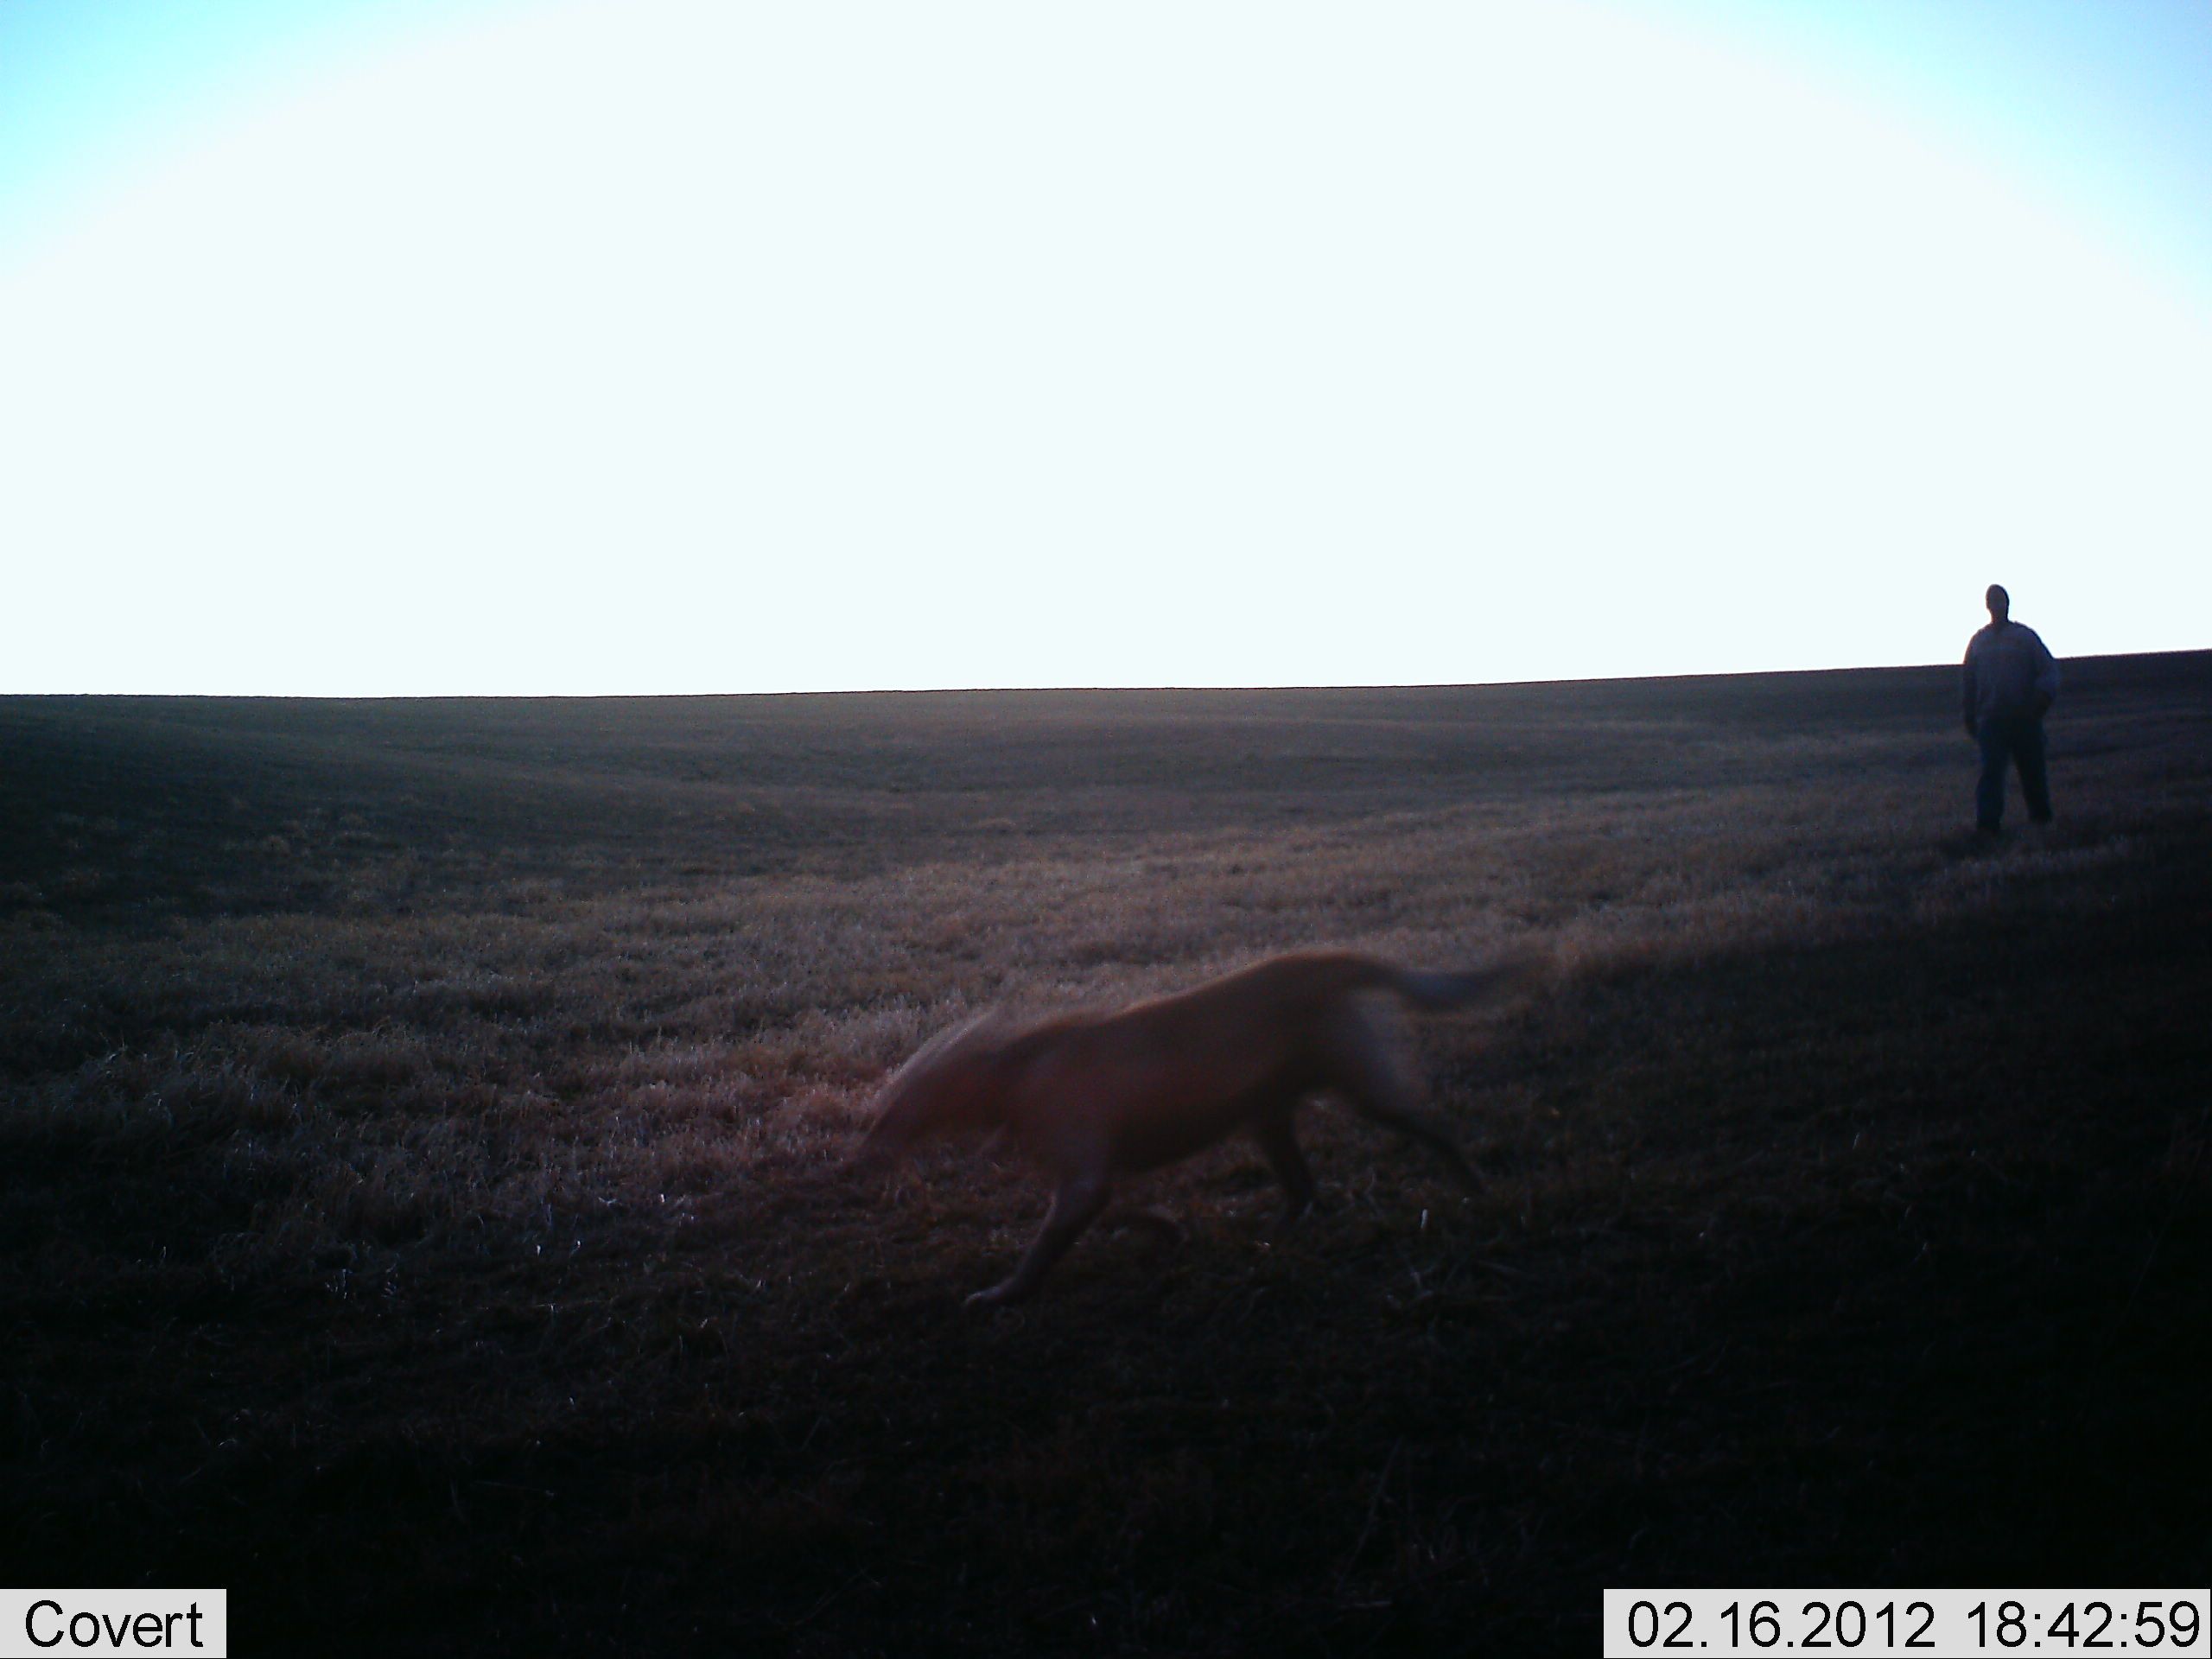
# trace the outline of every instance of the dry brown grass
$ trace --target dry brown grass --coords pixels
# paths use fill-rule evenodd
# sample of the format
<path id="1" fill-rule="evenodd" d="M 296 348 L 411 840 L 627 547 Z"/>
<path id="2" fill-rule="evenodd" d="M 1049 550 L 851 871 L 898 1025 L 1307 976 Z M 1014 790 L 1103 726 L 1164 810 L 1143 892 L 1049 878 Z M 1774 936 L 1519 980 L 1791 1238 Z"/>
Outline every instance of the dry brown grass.
<path id="1" fill-rule="evenodd" d="M 14 1368 L 10 1553 L 22 1581 L 228 1583 L 245 1639 L 296 1641 L 334 1611 L 340 1646 L 491 1650 L 1058 1649 L 1340 1651 L 1378 1638 L 1581 1644 L 1605 1583 L 2114 1574 L 2202 1582 L 2211 1549 L 2193 1505 L 2212 1459 L 2196 1408 L 2212 1311 L 2204 999 L 2212 668 L 2189 658 L 2076 664 L 2053 742 L 2061 824 L 1982 853 L 1962 840 L 1971 770 L 1939 672 L 1459 691 L 1031 695 L 582 704 L 314 705 L 69 700 L 0 702 L 0 1234 Z M 1135 1237 L 1086 1239 L 1033 1310 L 979 1319 L 957 1304 L 1021 1247 L 1039 1199 L 1008 1172 L 948 1155 L 885 1187 L 855 1185 L 837 1167 L 874 1083 L 936 1029 L 982 1007 L 1122 1001 L 1285 949 L 1332 944 L 1443 967 L 1535 937 L 1569 965 L 1558 993 L 1502 1020 L 1429 1024 L 1421 1043 L 1438 1098 L 1484 1150 L 1492 1190 L 1470 1204 L 1356 1125 L 1322 1119 L 1313 1159 L 1334 1211 L 1275 1247 L 1257 1160 L 1225 1151 L 1161 1179 L 1194 1236 L 1176 1255 Z"/>

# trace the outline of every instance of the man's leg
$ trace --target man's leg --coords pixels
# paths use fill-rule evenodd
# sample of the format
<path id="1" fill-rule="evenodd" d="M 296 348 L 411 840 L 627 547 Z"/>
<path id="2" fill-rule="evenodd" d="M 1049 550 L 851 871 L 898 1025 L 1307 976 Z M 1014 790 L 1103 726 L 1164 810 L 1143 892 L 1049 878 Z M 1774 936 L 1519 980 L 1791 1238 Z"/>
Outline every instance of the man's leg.
<path id="1" fill-rule="evenodd" d="M 2040 824 L 2050 822 L 2053 816 L 2048 789 L 2045 740 L 2041 719 L 2031 718 L 2020 721 L 2012 747 L 2031 821 Z"/>
<path id="2" fill-rule="evenodd" d="M 1977 829 L 1985 834 L 1995 834 L 2000 826 L 2005 800 L 2005 773 L 2012 755 L 2006 721 L 1999 717 L 1988 717 L 1981 721 L 1976 735 L 1982 762 L 1976 793 Z"/>

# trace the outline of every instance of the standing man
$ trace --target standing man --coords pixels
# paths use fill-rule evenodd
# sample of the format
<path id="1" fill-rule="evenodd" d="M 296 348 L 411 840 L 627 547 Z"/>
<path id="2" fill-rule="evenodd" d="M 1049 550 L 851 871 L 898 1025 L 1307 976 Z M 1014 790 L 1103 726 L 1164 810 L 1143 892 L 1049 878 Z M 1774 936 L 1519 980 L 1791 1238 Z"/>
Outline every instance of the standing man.
<path id="1" fill-rule="evenodd" d="M 2004 806 L 2008 763 L 2017 766 L 2031 823 L 2046 823 L 2052 818 L 2047 781 L 2043 717 L 2056 698 L 2061 676 L 2054 658 L 2035 631 L 2009 620 L 2009 596 L 2003 586 L 1991 585 L 1985 597 L 1992 621 L 1970 639 L 1962 670 L 1963 714 L 1967 733 L 1980 743 L 1981 766 L 1976 797 L 1978 834 L 1993 837 L 1999 832 Z"/>

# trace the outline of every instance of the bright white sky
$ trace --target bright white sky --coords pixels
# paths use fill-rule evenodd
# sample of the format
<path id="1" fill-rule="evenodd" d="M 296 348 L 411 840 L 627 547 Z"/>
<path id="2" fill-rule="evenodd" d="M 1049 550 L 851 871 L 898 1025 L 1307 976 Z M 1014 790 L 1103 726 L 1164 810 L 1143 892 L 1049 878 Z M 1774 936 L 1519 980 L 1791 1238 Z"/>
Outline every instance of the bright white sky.
<path id="1" fill-rule="evenodd" d="M 2212 645 L 2211 7 L 2104 5 L 1751 11 L 1729 3 L 1486 5 L 620 3 L 328 12 L 321 33 L 282 32 L 285 6 L 217 8 L 231 35 L 188 39 L 173 10 L 16 4 L 0 10 L 0 690 L 319 694 L 692 692 L 957 685 L 1464 682 L 1955 660 L 1995 579 L 2061 655 Z M 102 19 L 146 31 L 135 58 L 87 42 Z"/>

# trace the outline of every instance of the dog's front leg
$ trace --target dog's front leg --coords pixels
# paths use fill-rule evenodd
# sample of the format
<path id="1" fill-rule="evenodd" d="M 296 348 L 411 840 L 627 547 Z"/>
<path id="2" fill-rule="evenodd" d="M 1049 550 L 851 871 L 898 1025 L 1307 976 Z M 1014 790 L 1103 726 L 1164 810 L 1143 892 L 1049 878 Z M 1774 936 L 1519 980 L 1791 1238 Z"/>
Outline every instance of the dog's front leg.
<path id="1" fill-rule="evenodd" d="M 1001 1305 L 1019 1301 L 1033 1293 L 1042 1278 L 1105 1208 L 1110 1194 L 1110 1185 L 1103 1176 L 1078 1175 L 1065 1179 L 1057 1191 L 1044 1226 L 1014 1274 L 1002 1283 L 969 1297 L 970 1306 Z"/>
<path id="2" fill-rule="evenodd" d="M 1297 1143 L 1293 1125 L 1294 1104 L 1255 1116 L 1250 1127 L 1252 1135 L 1283 1190 L 1284 1206 L 1272 1230 L 1279 1236 L 1293 1226 L 1313 1207 L 1317 1195 L 1314 1179 Z"/>

